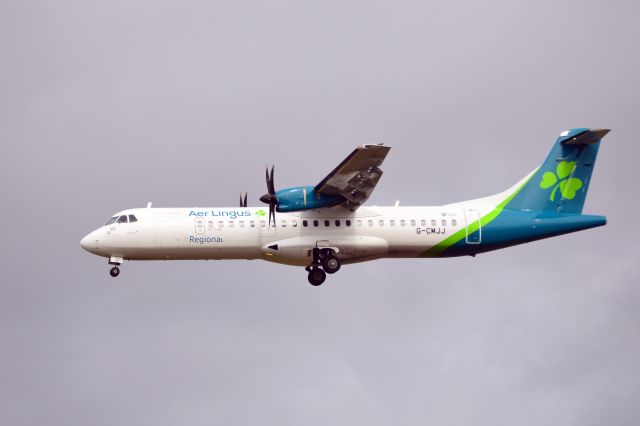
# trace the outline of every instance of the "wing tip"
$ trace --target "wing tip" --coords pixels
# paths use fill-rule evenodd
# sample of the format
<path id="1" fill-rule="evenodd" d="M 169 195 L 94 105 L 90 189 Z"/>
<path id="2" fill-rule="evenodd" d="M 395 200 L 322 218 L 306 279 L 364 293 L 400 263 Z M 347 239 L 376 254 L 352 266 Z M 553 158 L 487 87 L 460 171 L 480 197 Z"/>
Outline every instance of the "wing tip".
<path id="1" fill-rule="evenodd" d="M 387 150 L 391 148 L 391 147 L 386 145 L 383 143 L 380 143 L 376 144 L 362 144 L 357 147 L 359 149 L 385 149 Z"/>

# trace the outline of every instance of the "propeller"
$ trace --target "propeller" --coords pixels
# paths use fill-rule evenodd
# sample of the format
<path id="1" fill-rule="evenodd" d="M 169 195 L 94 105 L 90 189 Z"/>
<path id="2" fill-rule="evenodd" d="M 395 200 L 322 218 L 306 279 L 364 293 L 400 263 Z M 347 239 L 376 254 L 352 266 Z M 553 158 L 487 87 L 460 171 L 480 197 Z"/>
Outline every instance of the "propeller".
<path id="1" fill-rule="evenodd" d="M 247 193 L 245 192 L 241 192 L 240 195 L 240 204 L 239 202 L 240 207 L 247 207 Z"/>
<path id="2" fill-rule="evenodd" d="M 269 226 L 271 226 L 272 219 L 273 217 L 273 226 L 276 227 L 275 210 L 278 204 L 278 200 L 275 193 L 274 178 L 274 165 L 272 165 L 270 173 L 267 165 L 266 170 L 266 181 L 268 193 L 260 197 L 260 201 L 269 205 Z"/>

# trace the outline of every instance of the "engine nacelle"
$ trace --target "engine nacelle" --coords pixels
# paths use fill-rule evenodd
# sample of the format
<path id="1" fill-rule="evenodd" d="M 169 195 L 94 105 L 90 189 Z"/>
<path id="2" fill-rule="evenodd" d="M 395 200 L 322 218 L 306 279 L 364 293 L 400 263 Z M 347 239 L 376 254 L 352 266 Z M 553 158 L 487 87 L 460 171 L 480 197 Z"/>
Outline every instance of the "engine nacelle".
<path id="1" fill-rule="evenodd" d="M 300 186 L 298 187 L 292 187 L 279 190 L 275 193 L 278 203 L 275 211 L 282 212 L 287 212 L 316 209 L 329 207 L 337 205 L 345 201 L 345 198 L 340 195 L 324 195 L 315 193 L 313 186 Z"/>

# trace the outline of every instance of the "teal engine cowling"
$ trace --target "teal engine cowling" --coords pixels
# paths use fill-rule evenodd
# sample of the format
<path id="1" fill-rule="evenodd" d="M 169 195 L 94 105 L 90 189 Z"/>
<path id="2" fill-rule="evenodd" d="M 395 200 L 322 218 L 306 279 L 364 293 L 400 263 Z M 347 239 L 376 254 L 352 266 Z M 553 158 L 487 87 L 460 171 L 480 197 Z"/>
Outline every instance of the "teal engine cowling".
<path id="1" fill-rule="evenodd" d="M 345 201 L 345 198 L 340 195 L 325 195 L 316 193 L 313 186 L 301 186 L 286 188 L 276 191 L 275 195 L 277 199 L 276 211 L 281 212 L 287 212 L 316 209 L 329 207 L 337 205 Z"/>

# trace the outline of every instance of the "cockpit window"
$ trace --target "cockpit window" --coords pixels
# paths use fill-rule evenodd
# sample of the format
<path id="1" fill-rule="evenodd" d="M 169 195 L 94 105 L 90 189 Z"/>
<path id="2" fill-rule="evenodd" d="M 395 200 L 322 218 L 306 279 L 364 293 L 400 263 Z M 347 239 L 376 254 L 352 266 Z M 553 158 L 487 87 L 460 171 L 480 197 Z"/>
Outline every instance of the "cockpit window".
<path id="1" fill-rule="evenodd" d="M 117 223 L 128 223 L 127 217 L 126 215 L 122 215 L 122 217 L 121 215 L 117 221 Z"/>
<path id="2" fill-rule="evenodd" d="M 138 221 L 136 217 L 135 216 L 130 214 L 128 217 L 129 217 L 129 222 L 131 223 L 136 222 Z"/>
<path id="3" fill-rule="evenodd" d="M 115 216 L 111 218 L 106 222 L 108 223 L 105 223 L 105 226 L 110 225 L 114 223 L 115 223 L 118 218 L 118 216 Z"/>

